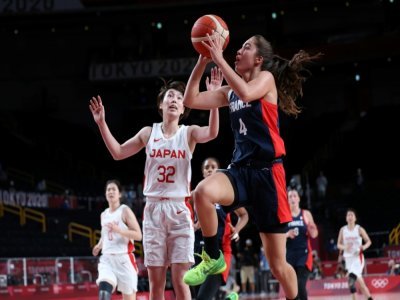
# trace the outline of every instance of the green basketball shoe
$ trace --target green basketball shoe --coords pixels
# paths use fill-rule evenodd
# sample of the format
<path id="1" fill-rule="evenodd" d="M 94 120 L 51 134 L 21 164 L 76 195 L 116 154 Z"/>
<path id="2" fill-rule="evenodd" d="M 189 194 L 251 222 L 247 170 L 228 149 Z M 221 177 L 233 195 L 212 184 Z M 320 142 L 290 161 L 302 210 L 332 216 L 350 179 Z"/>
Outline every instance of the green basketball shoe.
<path id="1" fill-rule="evenodd" d="M 226 296 L 225 300 L 237 300 L 239 299 L 239 295 L 235 292 L 231 292 L 230 294 Z"/>
<path id="2" fill-rule="evenodd" d="M 197 254 L 196 255 L 200 256 L 202 259 L 201 263 L 186 272 L 183 278 L 183 281 L 190 286 L 194 286 L 202 284 L 206 279 L 207 275 L 213 275 L 222 273 L 227 267 L 224 258 L 223 254 L 220 250 L 220 255 L 218 259 L 211 259 L 207 253 L 203 249 L 201 255 Z"/>

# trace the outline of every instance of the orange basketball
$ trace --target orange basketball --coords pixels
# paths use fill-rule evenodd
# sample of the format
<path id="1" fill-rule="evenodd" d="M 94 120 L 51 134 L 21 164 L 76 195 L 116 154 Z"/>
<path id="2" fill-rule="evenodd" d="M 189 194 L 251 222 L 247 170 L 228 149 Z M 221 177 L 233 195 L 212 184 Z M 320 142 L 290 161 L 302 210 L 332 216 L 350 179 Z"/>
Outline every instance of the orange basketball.
<path id="1" fill-rule="evenodd" d="M 216 15 L 208 14 L 210 15 L 204 15 L 198 19 L 194 24 L 191 31 L 191 40 L 193 45 L 195 49 L 198 53 L 204 55 L 202 56 L 211 57 L 208 49 L 200 42 L 205 41 L 208 43 L 208 39 L 207 34 L 212 35 L 213 31 L 219 33 L 221 38 L 223 39 L 223 49 L 225 49 L 229 42 L 229 32 L 228 28 L 226 24 L 222 18 Z"/>

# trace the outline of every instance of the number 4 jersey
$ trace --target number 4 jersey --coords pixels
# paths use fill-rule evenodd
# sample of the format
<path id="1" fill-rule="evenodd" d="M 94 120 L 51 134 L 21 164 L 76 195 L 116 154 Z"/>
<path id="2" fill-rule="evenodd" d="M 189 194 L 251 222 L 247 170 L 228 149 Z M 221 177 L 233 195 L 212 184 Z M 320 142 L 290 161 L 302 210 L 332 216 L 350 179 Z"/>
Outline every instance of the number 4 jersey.
<path id="1" fill-rule="evenodd" d="M 283 140 L 280 135 L 279 128 L 278 106 L 270 103 L 263 99 L 252 101 L 248 103 L 243 102 L 232 90 L 228 93 L 229 101 L 229 105 L 231 125 L 233 131 L 235 142 L 235 149 L 233 155 L 232 163 L 238 163 L 252 160 L 268 162 L 272 161 L 276 158 L 284 156 L 286 154 Z"/>
<path id="2" fill-rule="evenodd" d="M 144 190 L 143 192 L 146 197 L 177 198 L 183 198 L 190 195 L 191 165 L 192 154 L 189 148 L 187 136 L 187 131 L 188 127 L 181 124 L 178 130 L 171 138 L 165 138 L 161 129 L 161 123 L 154 123 L 150 137 L 146 147 L 146 159 L 144 173 Z"/>

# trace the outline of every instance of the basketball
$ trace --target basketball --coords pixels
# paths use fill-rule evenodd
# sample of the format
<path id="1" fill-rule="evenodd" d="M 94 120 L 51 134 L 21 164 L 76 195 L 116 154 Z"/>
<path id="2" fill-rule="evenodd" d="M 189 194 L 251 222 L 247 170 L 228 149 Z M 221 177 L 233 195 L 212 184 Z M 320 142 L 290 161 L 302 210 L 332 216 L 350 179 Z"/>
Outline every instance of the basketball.
<path id="1" fill-rule="evenodd" d="M 208 14 L 210 15 L 204 15 L 197 19 L 192 28 L 191 33 L 191 40 L 194 47 L 196 51 L 206 57 L 210 57 L 210 54 L 208 50 L 202 43 L 203 40 L 208 43 L 208 39 L 207 34 L 212 35 L 214 31 L 220 34 L 221 39 L 223 39 L 223 50 L 226 48 L 229 42 L 229 31 L 227 26 L 224 20 L 220 17 L 216 15 Z"/>

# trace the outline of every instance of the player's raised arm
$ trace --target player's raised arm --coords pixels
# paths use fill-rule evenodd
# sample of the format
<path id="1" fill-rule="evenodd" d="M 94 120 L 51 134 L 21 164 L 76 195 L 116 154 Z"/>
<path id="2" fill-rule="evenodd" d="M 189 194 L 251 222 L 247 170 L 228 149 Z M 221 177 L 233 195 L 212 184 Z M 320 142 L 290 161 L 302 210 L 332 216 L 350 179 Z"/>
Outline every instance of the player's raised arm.
<path id="1" fill-rule="evenodd" d="M 121 144 L 117 141 L 111 132 L 106 122 L 105 117 L 105 110 L 100 96 L 93 97 L 90 101 L 89 107 L 92 114 L 94 120 L 97 124 L 104 142 L 107 148 L 112 156 L 115 160 L 121 160 L 125 158 L 129 157 L 135 154 L 141 150 L 145 146 L 150 135 L 151 129 L 150 127 L 145 127 L 140 130 L 136 135 L 125 142 Z"/>

